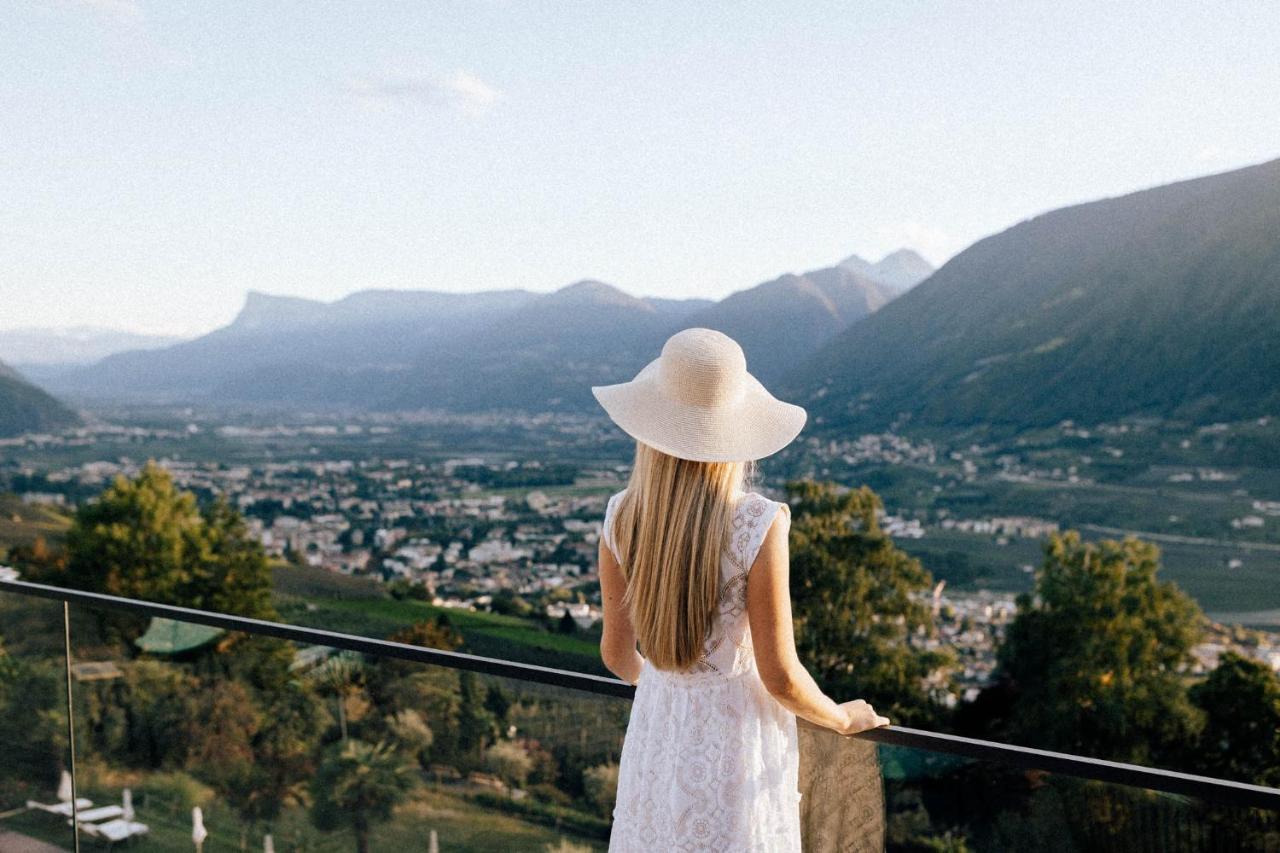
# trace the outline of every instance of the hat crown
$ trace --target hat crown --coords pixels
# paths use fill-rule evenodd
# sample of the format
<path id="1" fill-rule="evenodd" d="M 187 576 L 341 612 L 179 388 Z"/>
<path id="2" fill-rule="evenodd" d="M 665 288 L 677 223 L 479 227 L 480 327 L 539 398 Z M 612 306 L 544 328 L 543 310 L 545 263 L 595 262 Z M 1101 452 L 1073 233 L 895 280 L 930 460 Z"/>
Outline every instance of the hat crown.
<path id="1" fill-rule="evenodd" d="M 689 405 L 705 407 L 723 406 L 740 398 L 746 387 L 747 372 L 745 356 L 739 344 L 731 338 L 717 331 L 704 328 L 689 328 L 672 335 L 663 346 L 659 366 L 660 378 L 668 394 L 676 400 Z"/>

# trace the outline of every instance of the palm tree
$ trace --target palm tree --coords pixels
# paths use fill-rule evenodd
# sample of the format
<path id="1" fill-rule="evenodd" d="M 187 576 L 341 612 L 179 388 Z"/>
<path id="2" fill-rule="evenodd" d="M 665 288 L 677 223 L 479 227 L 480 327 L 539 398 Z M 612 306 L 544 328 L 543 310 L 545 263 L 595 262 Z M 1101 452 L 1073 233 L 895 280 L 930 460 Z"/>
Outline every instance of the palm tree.
<path id="1" fill-rule="evenodd" d="M 412 766 L 396 748 L 384 742 L 373 744 L 354 739 L 332 744 L 312 781 L 312 819 L 318 828 L 326 830 L 347 826 L 355 833 L 357 853 L 367 853 L 370 849 L 370 835 L 374 824 L 390 819 L 396 805 L 400 803 L 415 784 Z"/>
<path id="2" fill-rule="evenodd" d="M 342 741 L 347 742 L 348 732 L 346 713 L 346 700 L 358 690 L 365 671 L 364 657 L 355 652 L 343 651 L 332 655 L 306 673 L 306 679 L 321 691 L 333 694 L 336 699 L 337 714 Z"/>

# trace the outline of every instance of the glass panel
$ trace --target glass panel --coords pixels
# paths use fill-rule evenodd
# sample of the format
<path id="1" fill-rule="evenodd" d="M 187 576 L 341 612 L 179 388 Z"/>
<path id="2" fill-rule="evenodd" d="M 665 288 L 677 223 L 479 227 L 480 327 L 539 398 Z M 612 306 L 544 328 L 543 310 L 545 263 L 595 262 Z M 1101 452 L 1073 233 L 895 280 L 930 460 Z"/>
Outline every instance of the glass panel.
<path id="1" fill-rule="evenodd" d="M 42 841 L 66 848 L 74 842 L 68 817 L 70 812 L 70 762 L 68 753 L 63 619 L 62 604 L 0 591 L 0 850 L 38 849 L 32 842 Z"/>
<path id="2" fill-rule="evenodd" d="M 120 803 L 129 789 L 136 823 L 145 827 L 147 847 L 184 850 L 192 843 L 192 809 L 199 806 L 208 835 L 203 851 L 263 849 L 263 835 L 272 834 L 275 850 L 428 850 L 433 831 L 441 851 L 548 850 L 597 850 L 607 845 L 613 783 L 629 706 L 624 700 L 336 650 L 73 606 L 73 647 L 79 659 L 103 665 L 104 677 L 75 684 L 75 707 L 82 745 L 80 783 L 96 803 Z"/>
<path id="3" fill-rule="evenodd" d="M 801 728 L 802 805 L 807 851 L 855 850 L 982 851 L 1122 851 L 1126 853 L 1197 851 L 1280 851 L 1280 812 L 1219 806 L 1186 797 L 1036 771 L 1019 770 L 1001 764 L 900 747 L 877 745 L 821 730 Z"/>
<path id="4" fill-rule="evenodd" d="M 100 843 L 132 833 L 144 849 L 185 849 L 192 843 L 192 809 L 201 810 L 205 851 L 261 849 L 268 833 L 280 851 L 429 849 L 434 832 L 439 850 L 603 850 L 629 703 L 570 690 L 106 611 L 72 607 L 78 782 L 81 796 L 91 801 L 81 832 Z M 1114 850 L 1119 851 L 1280 850 L 1280 812 L 1221 807 L 1187 798 L 901 747 L 882 746 L 801 726 L 801 805 L 806 851 Z M 0 629 L 6 637 L 0 777 L 5 809 L 0 830 L 70 846 L 66 817 L 22 807 L 27 800 L 54 806 L 65 749 L 60 605 L 13 595 L 0 595 Z"/>

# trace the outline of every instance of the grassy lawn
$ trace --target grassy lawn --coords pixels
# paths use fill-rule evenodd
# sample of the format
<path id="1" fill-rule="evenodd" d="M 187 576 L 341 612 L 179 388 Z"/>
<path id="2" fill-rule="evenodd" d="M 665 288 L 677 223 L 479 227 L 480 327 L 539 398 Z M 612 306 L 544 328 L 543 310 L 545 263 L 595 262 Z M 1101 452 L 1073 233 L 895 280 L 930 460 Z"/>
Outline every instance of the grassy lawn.
<path id="1" fill-rule="evenodd" d="M 417 791 L 412 798 L 398 808 L 392 820 L 375 828 L 371 845 L 375 851 L 425 851 L 430 830 L 436 830 L 442 850 L 481 853 L 497 850 L 518 851 L 541 851 L 559 844 L 562 838 L 586 849 L 601 850 L 606 846 L 599 840 L 587 840 L 483 808 L 459 793 L 428 787 Z M 297 808 L 287 810 L 271 828 L 276 850 L 321 853 L 355 850 L 354 836 L 348 831 L 322 833 L 312 826 L 304 810 Z M 138 819 L 148 825 L 151 833 L 134 841 L 130 849 L 141 851 L 192 850 L 190 812 L 139 801 L 135 805 Z M 0 826 L 71 849 L 71 834 L 65 820 L 43 812 L 22 812 L 0 821 Z M 241 850 L 241 824 L 225 806 L 216 802 L 205 808 L 205 824 L 210 834 L 203 847 L 204 853 L 230 853 Z M 261 850 L 261 828 L 249 836 L 248 850 Z M 115 793 L 103 796 L 90 790 L 87 794 L 99 805 L 113 802 Z M 95 843 L 82 835 L 81 842 L 84 849 L 95 849 Z"/>

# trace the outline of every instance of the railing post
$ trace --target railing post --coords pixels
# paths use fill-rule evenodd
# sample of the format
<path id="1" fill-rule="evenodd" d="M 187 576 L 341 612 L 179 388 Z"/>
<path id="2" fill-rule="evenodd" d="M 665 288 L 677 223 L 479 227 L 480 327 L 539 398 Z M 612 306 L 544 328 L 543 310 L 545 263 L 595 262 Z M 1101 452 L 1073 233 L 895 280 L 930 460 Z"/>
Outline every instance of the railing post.
<path id="1" fill-rule="evenodd" d="M 71 813 L 73 832 L 74 853 L 79 853 L 80 847 L 78 825 L 78 805 L 77 774 L 74 737 L 75 733 L 73 703 L 71 646 L 70 635 L 69 602 L 63 599 L 64 653 L 66 676 L 67 721 L 71 787 Z"/>

